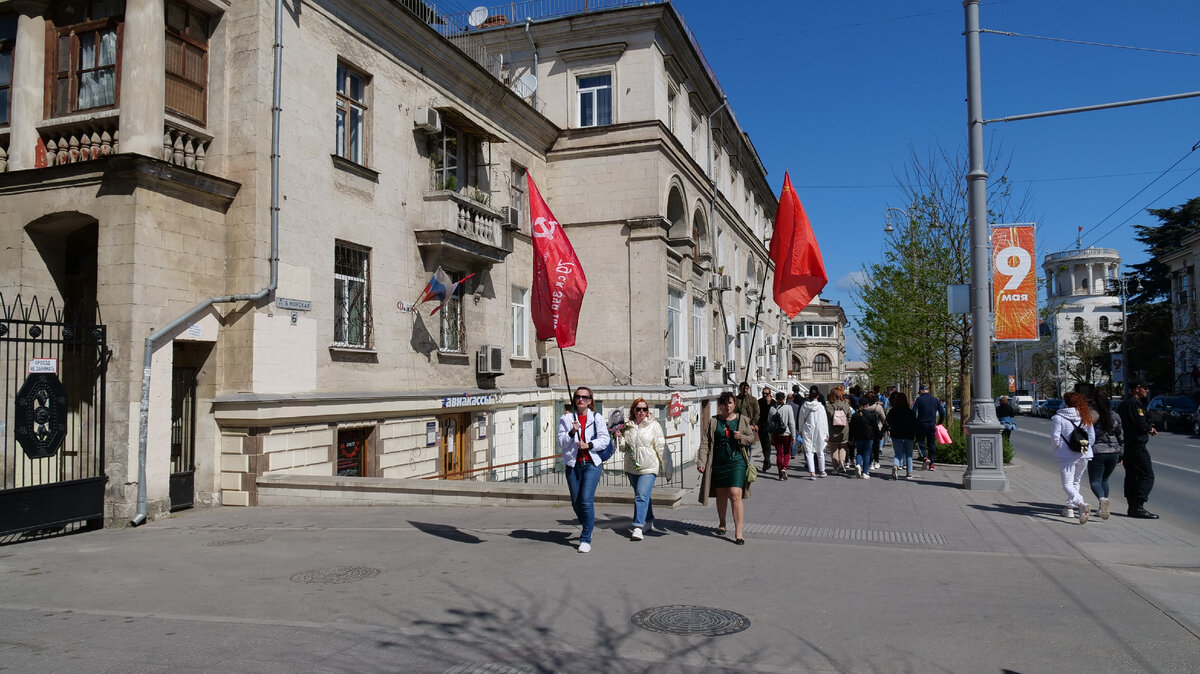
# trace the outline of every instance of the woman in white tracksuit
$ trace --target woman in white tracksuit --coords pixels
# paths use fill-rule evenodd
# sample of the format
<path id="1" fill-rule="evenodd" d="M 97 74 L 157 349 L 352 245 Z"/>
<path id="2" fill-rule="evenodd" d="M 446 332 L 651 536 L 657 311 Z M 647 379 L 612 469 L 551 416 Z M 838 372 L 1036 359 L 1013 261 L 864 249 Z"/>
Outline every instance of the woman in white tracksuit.
<path id="1" fill-rule="evenodd" d="M 1051 435 L 1055 454 L 1059 461 L 1062 486 L 1067 498 L 1067 505 L 1063 516 L 1071 517 L 1073 509 L 1077 515 L 1081 525 L 1088 521 L 1088 505 L 1079 491 L 1082 480 L 1087 473 L 1087 465 L 1093 454 L 1091 447 L 1095 441 L 1095 433 L 1092 421 L 1092 414 L 1085 396 L 1075 392 L 1069 392 L 1064 395 L 1064 406 L 1054 415 Z M 1077 427 L 1085 430 L 1088 438 L 1088 444 L 1082 452 L 1071 449 L 1068 440 Z"/>
<path id="2" fill-rule="evenodd" d="M 809 479 L 814 480 L 818 477 L 826 477 L 824 453 L 829 434 L 828 418 L 825 407 L 819 400 L 820 392 L 816 386 L 812 386 L 809 390 L 806 400 L 800 407 L 799 417 L 795 422 L 802 440 L 808 467 L 810 472 Z"/>

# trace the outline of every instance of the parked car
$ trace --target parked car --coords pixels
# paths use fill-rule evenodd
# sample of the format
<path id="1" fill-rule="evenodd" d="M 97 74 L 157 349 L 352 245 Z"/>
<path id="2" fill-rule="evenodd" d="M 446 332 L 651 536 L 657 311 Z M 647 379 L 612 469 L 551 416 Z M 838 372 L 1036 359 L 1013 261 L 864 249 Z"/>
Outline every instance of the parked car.
<path id="1" fill-rule="evenodd" d="M 1011 397 L 1011 403 L 1019 414 L 1024 414 L 1031 415 L 1035 413 L 1035 404 L 1032 396 L 1024 395 L 1016 395 Z"/>
<path id="2" fill-rule="evenodd" d="M 1041 401 L 1036 412 L 1036 416 L 1047 418 L 1053 417 L 1065 404 L 1064 400 L 1059 398 L 1052 398 Z"/>
<path id="3" fill-rule="evenodd" d="M 1197 402 L 1186 396 L 1174 396 L 1160 395 L 1154 397 L 1147 406 L 1147 415 L 1154 426 L 1160 430 L 1165 431 L 1178 430 L 1194 430 L 1195 424 L 1194 416 L 1198 410 Z"/>

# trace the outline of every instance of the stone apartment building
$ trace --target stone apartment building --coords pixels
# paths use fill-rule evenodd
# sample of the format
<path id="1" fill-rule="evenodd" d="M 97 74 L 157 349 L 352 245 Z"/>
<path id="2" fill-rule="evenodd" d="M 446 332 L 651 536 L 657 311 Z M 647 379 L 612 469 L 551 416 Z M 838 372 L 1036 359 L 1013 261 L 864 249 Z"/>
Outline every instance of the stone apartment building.
<path id="1" fill-rule="evenodd" d="M 1196 269 L 1200 256 L 1200 233 L 1183 237 L 1177 249 L 1160 257 L 1160 261 L 1167 266 L 1170 276 L 1171 336 L 1175 379 L 1173 392 L 1194 394 L 1200 392 L 1199 377 L 1193 377 L 1193 367 L 1200 367 L 1200 335 L 1198 329 L 1200 318 L 1196 296 Z"/>
<path id="2" fill-rule="evenodd" d="M 83 0 L 71 3 L 0 2 L 0 66 L 8 68 L 4 125 L 0 127 L 0 282 L 6 335 L 56 325 L 50 305 L 106 330 L 94 352 L 83 353 L 73 330 L 55 329 L 62 357 L 34 359 L 6 350 L 8 373 L 53 360 L 67 403 L 30 402 L 32 414 L 61 414 L 70 449 L 40 459 L 19 452 L 11 424 L 5 432 L 1 497 L 29 499 L 32 488 L 79 485 L 111 526 L 198 504 L 254 505 L 263 475 L 471 478 L 482 468 L 555 454 L 553 431 L 566 392 L 557 349 L 534 339 L 530 314 L 532 266 L 524 177 L 530 172 L 575 246 L 589 280 L 577 345 L 564 353 L 572 385 L 591 384 L 610 407 L 645 396 L 691 457 L 709 401 L 736 376 L 728 364 L 752 360 L 751 379 L 780 379 L 787 367 L 783 318 L 771 302 L 755 305 L 770 269 L 765 246 L 776 204 L 759 160 L 679 14 L 669 3 L 642 3 L 535 18 L 527 25 L 498 21 L 472 28 L 413 0 L 326 0 L 285 5 L 264 0 Z M 473 274 L 440 314 L 407 310 L 439 266 L 456 280 Z M 675 391 L 684 396 L 684 414 L 666 420 L 665 408 Z M 86 460 L 100 465 L 88 475 L 72 463 Z M 23 384 L 18 377 L 4 384 L 8 396 Z M 74 517 L 98 521 L 94 508 Z"/>
<path id="3" fill-rule="evenodd" d="M 833 385 L 842 383 L 848 374 L 846 358 L 845 333 L 847 322 L 844 309 L 840 305 L 819 297 L 797 315 L 790 323 L 791 347 L 790 378 L 797 380 L 804 385 L 818 385 L 824 393 Z"/>

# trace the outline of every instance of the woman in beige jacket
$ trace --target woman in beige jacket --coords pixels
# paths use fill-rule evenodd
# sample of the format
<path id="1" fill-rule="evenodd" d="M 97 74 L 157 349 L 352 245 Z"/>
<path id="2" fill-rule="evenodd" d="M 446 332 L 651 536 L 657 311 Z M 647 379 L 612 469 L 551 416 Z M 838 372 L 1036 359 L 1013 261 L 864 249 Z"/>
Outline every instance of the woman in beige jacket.
<path id="1" fill-rule="evenodd" d="M 647 402 L 640 397 L 630 406 L 630 420 L 621 436 L 621 449 L 624 454 L 624 470 L 635 493 L 634 511 L 631 540 L 643 541 L 643 528 L 651 529 L 654 518 L 651 496 L 657 473 L 661 471 L 663 466 L 662 453 L 665 443 L 662 427 L 651 413 Z"/>
<path id="2" fill-rule="evenodd" d="M 726 506 L 731 504 L 734 520 L 736 544 L 744 544 L 743 530 L 743 509 L 742 500 L 750 497 L 750 485 L 746 480 L 750 459 L 749 453 L 756 436 L 751 424 L 751 420 L 736 412 L 736 401 L 731 391 L 721 393 L 718 402 L 718 416 L 708 419 L 708 425 L 702 430 L 700 447 L 697 457 L 697 467 L 702 475 L 699 502 L 707 506 L 709 496 L 716 496 L 719 519 L 718 534 L 726 533 Z"/>

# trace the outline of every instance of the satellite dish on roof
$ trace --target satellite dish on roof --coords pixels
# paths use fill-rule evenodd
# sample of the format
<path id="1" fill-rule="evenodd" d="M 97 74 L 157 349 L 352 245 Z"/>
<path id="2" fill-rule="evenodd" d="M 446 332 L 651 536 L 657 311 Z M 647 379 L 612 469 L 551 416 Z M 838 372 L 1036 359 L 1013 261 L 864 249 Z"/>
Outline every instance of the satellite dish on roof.
<path id="1" fill-rule="evenodd" d="M 487 19 L 489 14 L 488 9 L 484 6 L 478 6 L 471 11 L 468 17 L 468 23 L 473 27 L 479 27 Z"/>
<path id="2" fill-rule="evenodd" d="M 531 73 L 526 72 L 518 80 L 523 87 L 531 93 L 535 92 L 537 90 L 538 82 L 538 78 Z"/>

